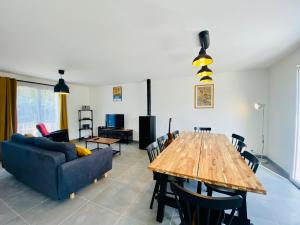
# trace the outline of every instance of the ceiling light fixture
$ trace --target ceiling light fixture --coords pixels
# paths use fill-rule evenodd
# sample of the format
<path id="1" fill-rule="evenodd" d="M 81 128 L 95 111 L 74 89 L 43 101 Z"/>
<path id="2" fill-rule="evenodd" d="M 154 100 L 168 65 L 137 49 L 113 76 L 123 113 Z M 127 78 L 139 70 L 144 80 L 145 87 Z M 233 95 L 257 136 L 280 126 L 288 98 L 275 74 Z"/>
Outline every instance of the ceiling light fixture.
<path id="1" fill-rule="evenodd" d="M 201 78 L 200 81 L 201 82 L 210 83 L 214 80 L 209 76 L 205 76 Z"/>
<path id="2" fill-rule="evenodd" d="M 62 75 L 64 75 L 64 70 L 58 70 L 58 74 L 59 73 L 61 77 L 58 82 L 54 87 L 54 92 L 60 94 L 69 94 L 69 88 L 66 84 L 63 78 L 62 79 Z"/>
<path id="3" fill-rule="evenodd" d="M 213 74 L 212 70 L 207 67 L 208 66 L 203 66 L 197 73 L 196 75 L 201 77 L 208 76 L 212 75 Z"/>
<path id="4" fill-rule="evenodd" d="M 199 34 L 200 45 L 201 47 L 200 51 L 198 55 L 193 61 L 192 65 L 198 67 L 208 65 L 213 63 L 213 60 L 211 56 L 210 56 L 206 53 L 206 49 L 208 49 L 210 44 L 209 33 L 209 32 L 205 30 L 206 31 L 201 31 Z"/>
<path id="5" fill-rule="evenodd" d="M 206 49 L 208 49 L 210 44 L 209 32 L 206 30 L 199 32 L 199 39 L 201 48 L 199 53 L 197 57 L 193 60 L 192 64 L 193 66 L 202 67 L 197 73 L 196 75 L 202 77 L 200 80 L 200 82 L 211 82 L 214 80 L 210 77 L 213 73 L 213 71 L 206 66 L 209 65 L 213 63 L 213 60 L 211 56 L 210 56 L 206 53 Z"/>

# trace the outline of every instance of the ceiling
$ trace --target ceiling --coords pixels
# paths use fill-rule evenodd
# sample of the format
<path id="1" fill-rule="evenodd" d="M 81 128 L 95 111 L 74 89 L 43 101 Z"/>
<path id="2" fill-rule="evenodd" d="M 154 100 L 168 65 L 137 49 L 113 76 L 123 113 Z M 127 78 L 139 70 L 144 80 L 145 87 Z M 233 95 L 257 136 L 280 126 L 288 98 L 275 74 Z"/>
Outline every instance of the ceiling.
<path id="1" fill-rule="evenodd" d="M 24 1 L 14 0 L 0 0 L 0 70 L 56 80 L 58 79 L 57 69 L 61 68 L 66 70 L 65 79 L 70 82 L 91 85 L 100 85 L 139 81 L 149 78 L 166 78 L 181 76 L 192 76 L 198 70 L 190 65 L 199 50 L 198 32 L 205 29 L 210 31 L 211 46 L 207 51 L 214 59 L 214 63 L 211 67 L 215 72 L 230 71 L 236 71 L 265 68 L 291 50 L 299 46 L 300 36 L 300 0 L 294 0 L 285 1 L 279 0 L 253 0 L 249 1 L 233 0 L 222 1 L 216 0 L 205 1 L 201 0 L 99 0 L 54 0 L 48 1 L 28 0 Z"/>

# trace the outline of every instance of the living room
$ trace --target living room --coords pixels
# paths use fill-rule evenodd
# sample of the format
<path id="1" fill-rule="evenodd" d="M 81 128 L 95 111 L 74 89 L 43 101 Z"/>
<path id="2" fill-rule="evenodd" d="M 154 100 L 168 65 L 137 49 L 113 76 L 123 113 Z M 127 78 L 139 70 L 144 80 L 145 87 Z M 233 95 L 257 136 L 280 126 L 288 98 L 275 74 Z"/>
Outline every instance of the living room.
<path id="1" fill-rule="evenodd" d="M 179 224 L 233 224 L 261 224 L 292 225 L 299 224 L 300 175 L 299 120 L 300 33 L 299 2 L 262 1 L 242 2 L 232 0 L 227 3 L 199 1 L 186 2 L 172 1 L 88 2 L 57 1 L 45 2 L 19 2 L 15 0 L 0 2 L 0 59 L 0 161 L 0 225 L 86 224 L 121 225 Z"/>

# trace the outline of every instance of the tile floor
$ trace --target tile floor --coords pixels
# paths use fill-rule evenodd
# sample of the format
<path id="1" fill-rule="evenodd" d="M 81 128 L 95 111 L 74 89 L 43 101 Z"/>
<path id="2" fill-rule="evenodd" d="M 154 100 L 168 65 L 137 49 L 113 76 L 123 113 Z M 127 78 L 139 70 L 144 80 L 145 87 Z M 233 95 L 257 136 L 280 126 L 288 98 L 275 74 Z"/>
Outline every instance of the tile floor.
<path id="1" fill-rule="evenodd" d="M 109 174 L 108 178 L 102 178 L 97 184 L 92 184 L 78 192 L 74 200 L 67 200 L 60 202 L 52 200 L 22 184 L 1 168 L 0 171 L 0 225 L 75 225 L 83 224 L 88 225 L 92 224 L 105 225 L 147 225 L 160 224 L 155 221 L 157 206 L 156 202 L 153 210 L 148 209 L 153 188 L 152 173 L 147 170 L 148 160 L 146 152 L 139 150 L 136 144 L 122 145 L 122 155 L 113 157 L 113 169 Z M 300 225 L 300 191 L 287 180 L 275 174 L 264 167 L 260 167 L 257 174 L 269 193 L 265 196 L 256 194 L 249 194 L 248 201 L 248 209 L 249 217 L 255 225 Z M 172 225 L 179 224 L 179 218 L 175 209 L 167 207 L 164 220 L 161 224 L 166 225 Z M 188 184 L 190 189 L 194 189 L 196 185 L 195 181 Z"/>

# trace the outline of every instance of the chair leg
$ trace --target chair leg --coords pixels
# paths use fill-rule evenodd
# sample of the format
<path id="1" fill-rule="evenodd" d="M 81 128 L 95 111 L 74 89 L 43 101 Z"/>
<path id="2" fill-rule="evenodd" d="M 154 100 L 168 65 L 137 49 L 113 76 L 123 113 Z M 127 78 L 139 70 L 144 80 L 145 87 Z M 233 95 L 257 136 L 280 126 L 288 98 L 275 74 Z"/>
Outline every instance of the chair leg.
<path id="1" fill-rule="evenodd" d="M 200 194 L 201 194 L 202 184 L 202 182 L 198 181 L 197 188 L 197 193 Z"/>
<path id="2" fill-rule="evenodd" d="M 157 194 L 158 194 L 159 188 L 159 184 L 158 180 L 156 180 L 155 187 L 154 188 L 152 197 L 150 205 L 150 209 L 154 208 L 153 207 L 154 199 Z"/>
<path id="3" fill-rule="evenodd" d="M 207 187 L 207 196 L 212 196 L 212 189 L 209 187 Z"/>

